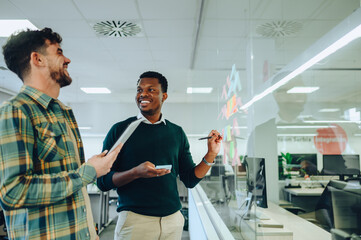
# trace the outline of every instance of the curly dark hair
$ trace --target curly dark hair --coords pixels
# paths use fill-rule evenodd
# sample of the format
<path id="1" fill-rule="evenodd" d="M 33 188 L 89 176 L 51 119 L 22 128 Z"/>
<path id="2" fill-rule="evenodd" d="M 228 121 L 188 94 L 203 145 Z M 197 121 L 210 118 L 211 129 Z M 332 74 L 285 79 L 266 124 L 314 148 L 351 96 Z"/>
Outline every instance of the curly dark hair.
<path id="1" fill-rule="evenodd" d="M 28 29 L 20 32 L 16 34 L 11 35 L 3 47 L 3 53 L 6 64 L 9 69 L 18 75 L 19 78 L 23 81 L 25 76 L 29 73 L 30 67 L 30 57 L 32 52 L 42 52 L 47 46 L 45 42 L 48 40 L 53 44 L 58 43 L 60 44 L 62 40 L 61 36 L 57 33 L 53 32 L 51 28 L 45 28 L 41 30 L 32 30 Z"/>
<path id="2" fill-rule="evenodd" d="M 137 82 L 137 86 L 138 85 L 141 79 L 144 78 L 154 78 L 158 79 L 159 83 L 161 84 L 161 88 L 163 93 L 166 93 L 168 88 L 168 83 L 166 78 L 160 73 L 153 71 L 149 71 L 142 73 L 139 78 Z"/>

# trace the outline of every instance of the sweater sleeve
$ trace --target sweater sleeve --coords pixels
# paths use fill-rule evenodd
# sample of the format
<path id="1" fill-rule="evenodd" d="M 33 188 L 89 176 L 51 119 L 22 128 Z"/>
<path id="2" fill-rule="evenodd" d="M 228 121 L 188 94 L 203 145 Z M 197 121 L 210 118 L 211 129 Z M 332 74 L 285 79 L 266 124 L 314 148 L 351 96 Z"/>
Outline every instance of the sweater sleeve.
<path id="1" fill-rule="evenodd" d="M 181 134 L 181 145 L 178 162 L 179 162 L 179 170 L 180 180 L 184 183 L 187 188 L 192 188 L 196 186 L 202 179 L 196 177 L 195 174 L 195 169 L 196 165 L 193 160 L 190 152 L 190 148 L 188 140 L 183 130 L 183 129 L 180 128 Z"/>

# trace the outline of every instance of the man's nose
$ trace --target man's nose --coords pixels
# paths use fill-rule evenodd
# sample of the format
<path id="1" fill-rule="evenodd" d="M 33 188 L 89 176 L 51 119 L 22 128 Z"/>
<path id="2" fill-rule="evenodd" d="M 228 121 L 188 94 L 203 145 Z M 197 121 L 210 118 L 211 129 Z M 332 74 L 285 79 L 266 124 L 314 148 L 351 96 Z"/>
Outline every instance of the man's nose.
<path id="1" fill-rule="evenodd" d="M 146 91 L 142 91 L 140 95 L 141 97 L 148 96 L 148 92 Z"/>
<path id="2" fill-rule="evenodd" d="M 65 57 L 65 62 L 68 64 L 70 64 L 71 60 L 69 58 Z"/>

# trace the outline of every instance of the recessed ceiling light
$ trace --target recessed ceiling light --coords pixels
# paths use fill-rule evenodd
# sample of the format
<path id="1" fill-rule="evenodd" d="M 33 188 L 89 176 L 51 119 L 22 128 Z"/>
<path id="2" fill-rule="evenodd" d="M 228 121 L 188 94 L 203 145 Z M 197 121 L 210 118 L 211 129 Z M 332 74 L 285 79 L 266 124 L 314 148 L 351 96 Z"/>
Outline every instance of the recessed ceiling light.
<path id="1" fill-rule="evenodd" d="M 325 109 L 320 109 L 319 112 L 336 112 L 341 110 L 337 108 L 323 108 Z"/>
<path id="2" fill-rule="evenodd" d="M 287 91 L 287 93 L 311 93 L 319 89 L 319 87 L 293 87 L 293 88 Z"/>
<path id="3" fill-rule="evenodd" d="M 88 94 L 109 94 L 112 92 L 107 88 L 81 88 L 81 90 Z"/>
<path id="4" fill-rule="evenodd" d="M 29 20 L 23 19 L 21 20 L 0 20 L 0 37 L 8 37 L 12 34 L 17 32 L 18 31 L 29 29 L 34 30 L 38 30 Z"/>
<path id="5" fill-rule="evenodd" d="M 187 93 L 190 94 L 199 93 L 203 93 L 207 94 L 212 92 L 213 88 L 209 87 L 203 88 L 196 88 L 188 87 L 187 89 Z"/>

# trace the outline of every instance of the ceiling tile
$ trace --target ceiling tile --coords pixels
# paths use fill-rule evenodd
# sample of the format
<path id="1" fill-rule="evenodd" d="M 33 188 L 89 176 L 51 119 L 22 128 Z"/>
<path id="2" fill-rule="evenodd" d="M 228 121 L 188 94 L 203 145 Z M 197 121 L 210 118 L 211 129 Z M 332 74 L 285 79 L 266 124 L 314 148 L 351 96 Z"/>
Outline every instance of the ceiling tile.
<path id="1" fill-rule="evenodd" d="M 153 1 L 145 0 L 138 0 L 139 7 L 142 18 L 146 20 L 151 19 L 193 19 L 198 15 L 199 5 L 200 1 L 190 0 L 184 0 L 180 1 L 176 0 L 151 0 Z"/>
<path id="2" fill-rule="evenodd" d="M 204 14 L 205 18 L 208 19 L 246 19 L 247 17 L 247 11 L 249 3 L 249 0 L 214 0 L 212 1 L 207 1 L 205 5 Z"/>
<path id="3" fill-rule="evenodd" d="M 246 29 L 247 29 L 246 23 L 247 25 L 246 21 L 236 20 L 205 20 L 201 27 L 201 32 L 202 36 L 213 37 L 242 37 L 246 36 L 247 33 Z"/>
<path id="4" fill-rule="evenodd" d="M 138 37 L 119 38 L 111 37 L 99 37 L 99 41 L 102 43 L 105 48 L 113 51 L 114 50 L 127 50 L 131 49 L 142 50 L 147 50 L 149 49 L 149 45 L 146 38 Z"/>
<path id="5" fill-rule="evenodd" d="M 22 13 L 22 11 L 9 1 L 5 0 L 1 0 L 3 1 L 0 1 L 0 19 L 26 19 L 27 16 Z"/>
<path id="6" fill-rule="evenodd" d="M 169 37 L 164 37 L 162 38 L 148 38 L 149 45 L 152 51 L 163 50 L 167 51 L 178 50 L 188 50 L 192 49 L 193 42 L 193 38 L 191 37 L 179 37 L 175 38 Z"/>
<path id="7" fill-rule="evenodd" d="M 82 19 L 83 17 L 74 5 L 74 2 L 71 0 L 54 1 L 44 0 L 33 0 L 29 1 L 23 0 L 9 0 L 22 12 L 23 12 L 26 17 L 31 21 L 37 19 L 42 19 L 45 21 L 48 19 Z"/>
<path id="8" fill-rule="evenodd" d="M 153 59 L 151 52 L 146 50 L 145 51 L 135 50 L 130 51 L 126 51 L 122 50 L 124 51 L 112 51 L 112 55 L 115 60 L 121 63 L 126 62 L 130 63 L 131 62 L 135 64 L 135 65 L 139 65 L 137 63 L 139 60 L 144 61 L 152 61 Z"/>
<path id="9" fill-rule="evenodd" d="M 220 51 L 225 50 L 234 50 L 245 49 L 247 42 L 248 41 L 244 38 L 228 37 L 205 37 L 201 36 L 199 39 L 198 45 L 198 50 L 216 50 Z"/>
<path id="10" fill-rule="evenodd" d="M 108 0 L 104 1 L 94 0 L 78 0 L 74 1 L 81 13 L 86 19 L 91 20 L 132 20 L 139 19 L 139 16 L 136 5 L 136 1 L 130 0 Z"/>
<path id="11" fill-rule="evenodd" d="M 150 37 L 186 37 L 191 36 L 195 34 L 196 23 L 195 20 L 166 20 L 168 21 L 160 20 L 147 20 L 142 22 L 147 36 Z"/>
<path id="12" fill-rule="evenodd" d="M 91 27 L 86 21 L 82 20 L 69 20 L 67 19 L 63 20 L 41 19 L 36 19 L 32 22 L 40 29 L 41 29 L 45 27 L 49 27 L 53 29 L 53 31 L 58 32 L 64 39 L 70 37 L 96 37 L 95 33 Z"/>

